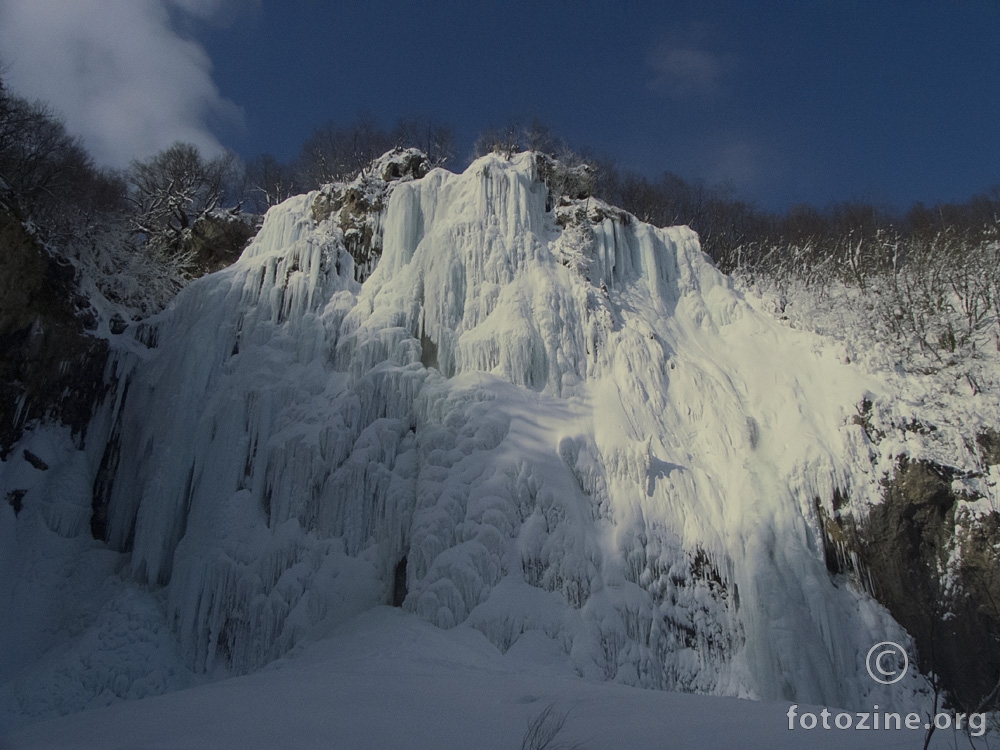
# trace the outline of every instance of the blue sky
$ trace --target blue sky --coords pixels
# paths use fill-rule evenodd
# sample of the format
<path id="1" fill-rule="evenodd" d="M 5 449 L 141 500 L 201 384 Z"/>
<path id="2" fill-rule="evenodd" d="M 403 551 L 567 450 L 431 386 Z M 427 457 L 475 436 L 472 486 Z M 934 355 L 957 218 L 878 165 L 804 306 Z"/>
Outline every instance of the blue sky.
<path id="1" fill-rule="evenodd" d="M 421 114 L 453 125 L 459 140 L 459 162 L 467 156 L 475 135 L 486 127 L 539 118 L 564 137 L 653 177 L 666 170 L 709 183 L 731 181 L 739 195 L 771 208 L 857 198 L 895 205 L 964 199 L 1000 181 L 1000 3 L 977 0 L 834 2 L 696 2 L 622 3 L 572 2 L 376 2 L 311 0 L 127 0 L 149 10 L 145 21 L 118 21 L 118 36 L 142 37 L 132 31 L 145 23 L 189 61 L 197 101 L 182 101 L 185 88 L 167 79 L 131 82 L 136 91 L 166 91 L 177 96 L 187 130 L 200 129 L 196 143 L 229 147 L 248 157 L 264 152 L 290 159 L 313 129 L 327 121 L 345 123 L 365 111 L 389 127 L 398 116 Z M 39 42 L 68 6 L 80 4 L 99 16 L 125 0 L 0 0 L 0 47 L 12 87 L 54 100 L 52 79 L 71 78 L 82 65 L 71 59 L 67 75 L 35 73 L 35 84 L 24 84 L 19 48 L 3 35 Z M 104 55 L 116 55 L 114 38 L 91 21 L 60 31 L 74 43 L 90 34 Z M 107 162 L 126 161 L 150 143 L 120 135 L 101 152 Z M 149 142 L 170 138 L 173 124 L 166 112 L 138 127 Z M 76 86 L 77 109 L 100 110 L 100 93 L 85 98 Z M 11 9 L 31 16 L 33 26 L 16 34 Z M 74 107 L 54 101 L 72 124 Z M 123 130 L 130 116 L 121 110 L 113 120 Z"/>

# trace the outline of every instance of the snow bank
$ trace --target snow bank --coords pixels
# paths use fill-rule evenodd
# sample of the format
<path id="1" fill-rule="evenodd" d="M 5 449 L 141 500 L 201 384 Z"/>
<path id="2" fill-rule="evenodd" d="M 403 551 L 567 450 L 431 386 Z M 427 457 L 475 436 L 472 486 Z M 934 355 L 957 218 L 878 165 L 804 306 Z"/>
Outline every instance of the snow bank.
<path id="1" fill-rule="evenodd" d="M 549 706 L 567 721 L 555 739 L 559 747 L 657 749 L 665 747 L 731 749 L 750 747 L 792 749 L 918 747 L 925 731 L 900 729 L 871 731 L 789 728 L 788 703 L 764 703 L 636 689 L 613 684 L 586 682 L 561 673 L 545 638 L 522 637 L 517 644 L 533 641 L 531 653 L 516 653 L 516 647 L 502 656 L 477 632 L 441 631 L 384 606 L 363 614 L 338 630 L 329 640 L 298 653 L 270 669 L 170 695 L 40 723 L 10 735 L 9 747 L 21 750 L 60 748 L 67 750 L 179 747 L 219 750 L 271 750 L 276 747 L 327 750 L 332 747 L 370 747 L 415 750 L 473 747 L 483 750 L 505 750 L 519 747 L 528 727 Z M 929 748 L 988 747 L 988 737 L 973 740 L 952 730 L 936 730 Z M 807 713 L 818 716 L 822 708 L 799 704 L 795 709 L 798 718 Z"/>

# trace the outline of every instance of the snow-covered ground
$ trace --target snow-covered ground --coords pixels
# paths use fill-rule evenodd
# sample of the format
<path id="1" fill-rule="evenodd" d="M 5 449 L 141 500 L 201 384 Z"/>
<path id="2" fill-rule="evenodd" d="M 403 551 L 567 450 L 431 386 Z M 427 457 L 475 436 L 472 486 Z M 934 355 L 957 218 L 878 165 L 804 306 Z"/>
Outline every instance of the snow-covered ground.
<path id="1" fill-rule="evenodd" d="M 762 702 L 648 690 L 577 678 L 559 644 L 538 632 L 522 639 L 503 655 L 475 629 L 464 627 L 444 631 L 397 609 L 378 607 L 341 626 L 331 636 L 308 646 L 256 673 L 161 696 L 86 712 L 29 726 L 0 741 L 2 750 L 107 750 L 118 747 L 133 750 L 245 750 L 361 748 L 517 750 L 530 722 L 550 705 L 567 719 L 559 741 L 585 748 L 627 748 L 657 750 L 664 748 L 920 748 L 924 730 L 788 730 L 788 703 Z M 970 746 L 965 737 L 938 730 L 931 747 Z M 800 705 L 797 713 L 819 713 L 822 708 Z"/>

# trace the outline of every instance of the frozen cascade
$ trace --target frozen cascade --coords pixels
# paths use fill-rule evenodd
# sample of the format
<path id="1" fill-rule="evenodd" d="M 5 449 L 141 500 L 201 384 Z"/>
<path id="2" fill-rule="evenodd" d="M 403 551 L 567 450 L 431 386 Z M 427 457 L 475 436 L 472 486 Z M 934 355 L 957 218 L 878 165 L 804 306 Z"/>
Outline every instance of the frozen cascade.
<path id="1" fill-rule="evenodd" d="M 263 228 L 236 265 L 188 286 L 158 322 L 157 348 L 118 357 L 118 401 L 106 408 L 110 431 L 100 500 L 110 546 L 128 552 L 131 575 L 166 589 L 167 612 L 188 664 L 205 671 L 221 658 L 239 672 L 253 669 L 285 652 L 307 633 L 392 598 L 394 569 L 407 557 L 407 609 L 442 627 L 472 626 L 505 650 L 525 631 L 542 631 L 561 645 L 580 674 L 644 686 L 845 706 L 904 704 L 921 685 L 917 678 L 884 689 L 867 679 L 863 660 L 872 643 L 909 638 L 877 603 L 826 572 L 816 510 L 836 489 L 865 492 L 859 432 L 848 417 L 869 384 L 806 336 L 756 315 L 700 251 L 696 235 L 686 228 L 657 229 L 596 201 L 575 201 L 550 210 L 534 154 L 479 159 L 461 176 L 439 170 L 395 188 L 381 221 L 383 257 L 362 286 L 340 229 L 310 212 L 316 193 L 293 198 L 268 212 Z"/>

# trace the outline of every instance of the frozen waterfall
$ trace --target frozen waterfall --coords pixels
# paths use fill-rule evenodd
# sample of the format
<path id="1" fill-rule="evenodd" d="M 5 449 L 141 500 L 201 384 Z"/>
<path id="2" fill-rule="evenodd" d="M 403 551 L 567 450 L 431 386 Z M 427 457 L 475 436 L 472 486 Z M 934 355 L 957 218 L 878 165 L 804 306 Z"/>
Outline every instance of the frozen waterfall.
<path id="1" fill-rule="evenodd" d="M 270 210 L 259 234 L 236 265 L 191 284 L 145 335 L 156 346 L 121 353 L 114 362 L 115 390 L 97 418 L 109 437 L 98 480 L 97 524 L 111 548 L 127 553 L 128 575 L 164 589 L 167 618 L 190 668 L 203 672 L 219 662 L 247 672 L 281 655 L 307 634 L 393 598 L 394 571 L 406 556 L 406 609 L 441 627 L 472 626 L 505 651 L 525 632 L 537 630 L 557 642 L 580 675 L 643 686 L 841 706 L 904 703 L 921 684 L 917 677 L 887 688 L 868 681 L 863 660 L 872 643 L 909 639 L 878 603 L 827 572 L 816 508 L 829 506 L 835 490 L 870 493 L 859 428 L 848 419 L 868 384 L 813 339 L 756 314 L 700 251 L 696 235 L 687 228 L 657 229 L 595 200 L 551 201 L 534 153 L 480 158 L 460 176 L 440 170 L 396 186 L 383 215 L 383 257 L 362 286 L 339 228 L 312 215 L 313 194 L 293 198 Z"/>

